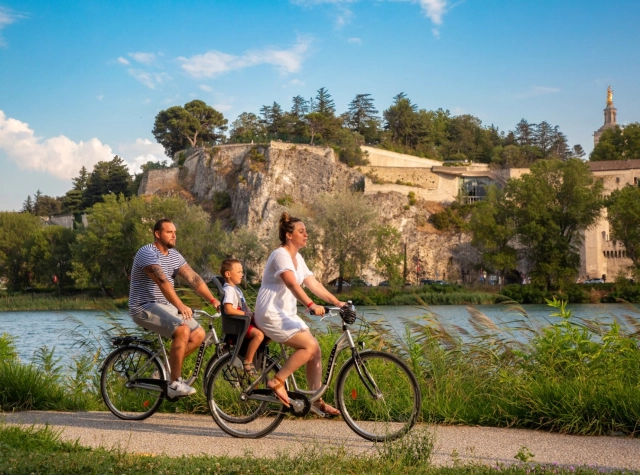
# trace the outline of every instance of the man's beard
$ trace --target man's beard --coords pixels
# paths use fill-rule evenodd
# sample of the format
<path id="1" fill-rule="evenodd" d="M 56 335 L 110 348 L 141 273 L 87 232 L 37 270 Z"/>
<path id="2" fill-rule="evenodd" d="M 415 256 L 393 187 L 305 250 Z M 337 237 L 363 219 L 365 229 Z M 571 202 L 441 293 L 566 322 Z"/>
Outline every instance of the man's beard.
<path id="1" fill-rule="evenodd" d="M 166 246 L 169 249 L 171 249 L 175 248 L 175 243 L 169 242 L 168 243 L 167 241 Z"/>

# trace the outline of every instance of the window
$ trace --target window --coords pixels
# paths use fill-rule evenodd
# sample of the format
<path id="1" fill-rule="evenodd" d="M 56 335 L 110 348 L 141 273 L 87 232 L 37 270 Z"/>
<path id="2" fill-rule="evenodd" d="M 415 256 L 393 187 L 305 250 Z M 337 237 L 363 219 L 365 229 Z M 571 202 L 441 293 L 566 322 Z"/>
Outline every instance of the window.
<path id="1" fill-rule="evenodd" d="M 616 183 L 619 184 L 620 182 L 620 177 L 616 177 Z"/>

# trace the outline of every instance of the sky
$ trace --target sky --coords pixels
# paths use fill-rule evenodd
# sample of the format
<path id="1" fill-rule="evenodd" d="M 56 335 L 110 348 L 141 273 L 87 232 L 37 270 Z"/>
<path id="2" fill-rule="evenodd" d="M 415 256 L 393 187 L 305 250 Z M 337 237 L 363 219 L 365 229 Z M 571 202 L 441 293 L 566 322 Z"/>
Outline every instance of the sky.
<path id="1" fill-rule="evenodd" d="M 198 98 L 222 112 L 230 123 L 242 112 L 258 113 L 261 106 L 276 101 L 288 111 L 293 96 L 313 97 L 321 86 L 327 88 L 341 114 L 356 94 L 371 93 L 380 112 L 389 107 L 395 95 L 403 91 L 420 109 L 448 109 L 453 115 L 471 114 L 508 132 L 523 118 L 533 124 L 546 120 L 566 134 L 570 145 L 581 144 L 588 153 L 593 149 L 593 132 L 602 125 L 608 84 L 613 88 L 619 123 L 640 122 L 640 61 L 636 58 L 640 40 L 640 3 L 636 0 L 535 0 L 352 0 L 196 1 L 142 0 L 130 1 L 0 0 L 0 210 L 19 210 L 27 196 L 39 190 L 45 195 L 60 196 L 69 190 L 82 165 L 91 171 L 96 162 L 119 155 L 128 163 L 132 173 L 149 160 L 161 161 L 167 158 L 151 132 L 157 112 Z"/>

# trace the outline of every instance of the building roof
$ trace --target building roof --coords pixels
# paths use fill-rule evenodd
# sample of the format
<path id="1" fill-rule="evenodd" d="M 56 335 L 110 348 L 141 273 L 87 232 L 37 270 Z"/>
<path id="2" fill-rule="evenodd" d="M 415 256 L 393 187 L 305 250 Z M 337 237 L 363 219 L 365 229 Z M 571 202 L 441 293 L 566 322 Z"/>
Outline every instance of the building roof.
<path id="1" fill-rule="evenodd" d="M 597 161 L 589 161 L 589 166 L 592 172 L 600 171 L 615 170 L 640 169 L 640 159 L 636 159 L 632 160 L 619 160 Z"/>

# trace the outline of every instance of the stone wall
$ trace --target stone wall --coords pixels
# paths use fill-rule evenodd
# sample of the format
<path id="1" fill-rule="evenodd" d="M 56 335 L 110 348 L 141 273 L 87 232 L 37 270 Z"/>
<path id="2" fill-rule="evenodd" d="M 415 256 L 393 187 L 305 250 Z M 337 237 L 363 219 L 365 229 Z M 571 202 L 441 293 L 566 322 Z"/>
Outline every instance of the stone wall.
<path id="1" fill-rule="evenodd" d="M 417 167 L 422 168 L 431 168 L 432 166 L 443 165 L 440 161 L 407 155 L 367 146 L 361 146 L 362 151 L 365 152 L 369 161 L 371 166 L 378 167 L 408 167 L 413 168 Z"/>
<path id="2" fill-rule="evenodd" d="M 440 178 L 437 174 L 432 173 L 429 169 L 425 168 L 393 167 L 374 167 L 368 166 L 366 167 L 357 167 L 360 171 L 371 178 L 375 175 L 375 181 L 380 182 L 376 184 L 397 184 L 398 181 L 406 185 L 410 183 L 408 186 L 414 186 L 426 189 L 438 189 Z"/>
<path id="3" fill-rule="evenodd" d="M 176 167 L 165 169 L 150 170 L 143 178 L 138 193 L 140 195 L 171 195 L 172 193 L 180 188 L 179 177 L 180 170 Z"/>

